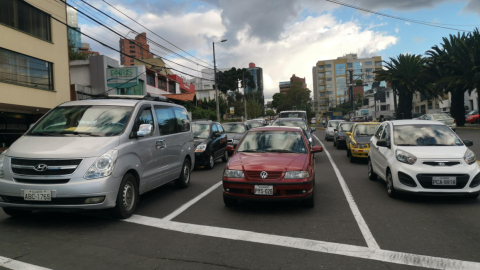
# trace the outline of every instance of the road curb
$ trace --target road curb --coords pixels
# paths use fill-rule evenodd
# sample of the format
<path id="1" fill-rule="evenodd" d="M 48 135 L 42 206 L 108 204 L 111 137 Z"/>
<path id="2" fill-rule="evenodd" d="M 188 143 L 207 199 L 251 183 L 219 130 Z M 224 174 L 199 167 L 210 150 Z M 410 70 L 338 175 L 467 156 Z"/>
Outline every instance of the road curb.
<path id="1" fill-rule="evenodd" d="M 473 130 L 479 130 L 480 128 L 474 127 L 457 127 L 457 129 Z"/>

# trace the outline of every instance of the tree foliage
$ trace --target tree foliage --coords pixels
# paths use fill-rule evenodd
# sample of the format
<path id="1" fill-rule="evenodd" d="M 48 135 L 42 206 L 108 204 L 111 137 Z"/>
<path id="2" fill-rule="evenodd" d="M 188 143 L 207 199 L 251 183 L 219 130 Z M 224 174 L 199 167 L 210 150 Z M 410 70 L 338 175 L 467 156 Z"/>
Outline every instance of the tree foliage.
<path id="1" fill-rule="evenodd" d="M 88 60 L 90 56 L 90 55 L 86 53 L 79 50 L 75 46 L 73 42 L 70 42 L 69 45 L 69 59 L 70 61 L 77 60 Z"/>
<path id="2" fill-rule="evenodd" d="M 275 116 L 276 115 L 274 111 L 272 110 L 267 110 L 266 113 L 267 116 Z"/>
<path id="3" fill-rule="evenodd" d="M 271 105 L 272 103 L 272 108 L 278 108 L 278 107 L 283 101 L 285 97 L 285 95 L 280 93 L 275 93 L 272 98 L 273 99 Z"/>

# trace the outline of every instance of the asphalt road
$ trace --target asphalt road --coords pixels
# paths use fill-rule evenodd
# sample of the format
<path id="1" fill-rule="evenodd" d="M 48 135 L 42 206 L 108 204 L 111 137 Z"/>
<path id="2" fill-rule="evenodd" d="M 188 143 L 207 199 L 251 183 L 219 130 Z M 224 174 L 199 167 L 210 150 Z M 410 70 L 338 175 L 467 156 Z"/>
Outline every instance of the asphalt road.
<path id="1" fill-rule="evenodd" d="M 473 269 L 480 265 L 467 262 L 480 262 L 480 248 L 479 219 L 480 201 L 458 198 L 405 196 L 394 200 L 387 197 L 385 183 L 368 181 L 365 163 L 351 164 L 347 158 L 345 150 L 337 150 L 332 143 L 324 141 L 324 130 L 314 132 L 325 146 L 331 158 L 325 153 L 317 154 L 315 208 L 307 209 L 296 203 L 273 203 L 243 202 L 233 208 L 226 208 L 222 202 L 221 187 L 214 188 L 212 192 L 205 192 L 220 181 L 225 163 L 217 162 L 213 170 L 197 170 L 193 172 L 191 185 L 183 190 L 167 185 L 142 196 L 135 217 L 128 221 L 112 220 L 105 211 L 65 213 L 59 212 L 38 212 L 27 218 L 20 219 L 10 218 L 0 211 L 0 268 L 21 269 L 16 263 L 53 269 L 340 269 L 420 269 L 405 264 L 421 265 L 430 267 L 458 269 L 462 266 Z M 480 130 L 457 130 L 460 137 L 474 140 L 473 151 L 480 155 Z M 199 200 L 181 209 L 181 207 L 195 198 Z M 377 243 L 378 248 L 368 248 Z"/>

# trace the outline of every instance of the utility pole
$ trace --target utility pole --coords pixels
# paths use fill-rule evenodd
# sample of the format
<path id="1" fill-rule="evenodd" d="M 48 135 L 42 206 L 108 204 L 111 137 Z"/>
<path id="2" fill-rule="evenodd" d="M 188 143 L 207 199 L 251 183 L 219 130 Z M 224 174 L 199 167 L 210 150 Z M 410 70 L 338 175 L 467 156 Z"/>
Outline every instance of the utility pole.
<path id="1" fill-rule="evenodd" d="M 213 48 L 214 69 L 214 74 L 215 92 L 216 102 L 216 106 L 217 122 L 220 122 L 220 118 L 219 103 L 218 89 L 217 80 L 216 62 L 215 53 L 215 42 L 212 42 Z M 226 39 L 216 43 L 219 43 L 227 41 Z"/>
<path id="2" fill-rule="evenodd" d="M 354 107 L 353 96 L 353 70 L 348 70 L 350 74 L 349 73 L 350 81 L 350 94 L 349 92 L 351 107 L 352 107 L 352 111 L 356 110 L 355 109 Z"/>
<path id="3" fill-rule="evenodd" d="M 244 72 L 242 72 L 243 78 L 243 82 L 244 94 L 244 98 L 245 114 L 245 121 L 247 121 L 248 120 L 247 115 L 247 111 L 246 96 L 246 84 L 244 74 Z"/>

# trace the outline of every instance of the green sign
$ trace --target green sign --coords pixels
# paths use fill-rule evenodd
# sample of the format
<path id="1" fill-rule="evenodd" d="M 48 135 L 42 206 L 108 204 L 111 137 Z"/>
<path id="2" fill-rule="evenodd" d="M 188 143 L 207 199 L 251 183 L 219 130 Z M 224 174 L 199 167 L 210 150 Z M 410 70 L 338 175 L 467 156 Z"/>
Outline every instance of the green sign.
<path id="1" fill-rule="evenodd" d="M 122 68 L 107 68 L 106 72 L 107 86 L 114 88 L 126 88 L 133 87 L 139 84 L 138 73 L 138 67 L 124 67 Z"/>

